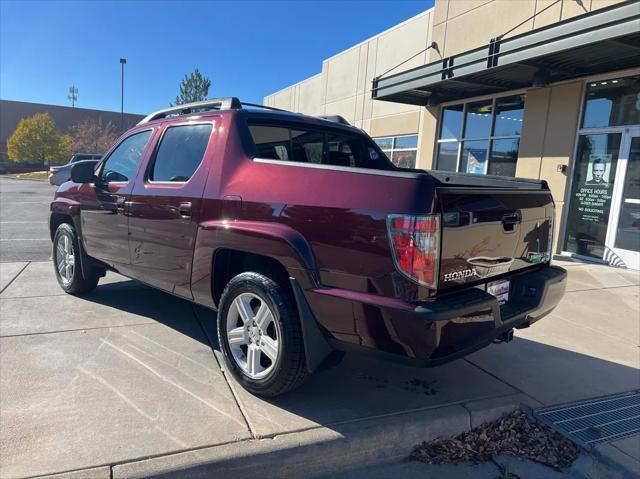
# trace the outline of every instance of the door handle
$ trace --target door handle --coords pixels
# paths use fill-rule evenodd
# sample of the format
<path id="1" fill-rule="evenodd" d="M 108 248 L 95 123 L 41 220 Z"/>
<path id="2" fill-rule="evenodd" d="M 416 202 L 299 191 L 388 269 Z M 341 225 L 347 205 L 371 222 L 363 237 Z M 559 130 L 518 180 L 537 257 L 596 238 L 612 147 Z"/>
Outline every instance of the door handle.
<path id="1" fill-rule="evenodd" d="M 503 216 L 502 220 L 503 224 L 508 225 L 512 225 L 516 224 L 521 223 L 521 218 L 519 215 L 515 214 L 509 214 L 511 215 L 507 215 Z"/>
<path id="2" fill-rule="evenodd" d="M 124 197 L 118 197 L 116 200 L 116 208 L 118 212 L 124 212 L 126 201 Z"/>
<path id="3" fill-rule="evenodd" d="M 522 215 L 519 210 L 512 213 L 508 213 L 502 216 L 502 222 L 504 231 L 509 232 L 514 231 L 516 225 L 521 223 L 522 219 Z"/>
<path id="4" fill-rule="evenodd" d="M 179 206 L 179 213 L 182 218 L 187 219 L 191 217 L 191 210 L 192 206 L 191 202 L 181 202 Z"/>

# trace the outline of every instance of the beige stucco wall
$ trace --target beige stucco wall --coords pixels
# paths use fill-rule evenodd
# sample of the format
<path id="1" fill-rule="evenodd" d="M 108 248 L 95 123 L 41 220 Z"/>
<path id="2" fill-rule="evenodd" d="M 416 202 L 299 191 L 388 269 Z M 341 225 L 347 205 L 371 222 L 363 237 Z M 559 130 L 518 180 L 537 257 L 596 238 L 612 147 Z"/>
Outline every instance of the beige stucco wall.
<path id="1" fill-rule="evenodd" d="M 562 217 L 571 171 L 562 172 L 557 169 L 563 165 L 570 166 L 574 150 L 584 85 L 584 81 L 575 81 L 527 91 L 523 124 L 516 176 L 543 179 L 547 181 L 556 203 L 556 224 L 559 225 Z M 556 240 L 561 233 L 559 228 L 555 228 Z M 556 250 L 559 251 L 560 247 L 556 242 Z"/>
<path id="2" fill-rule="evenodd" d="M 435 61 L 443 56 L 448 57 L 487 44 L 493 38 L 505 34 L 505 38 L 532 30 L 617 3 L 624 0 L 564 0 L 557 2 L 553 0 L 436 0 L 433 15 L 433 40 L 439 45 L 439 52 L 431 51 L 429 61 Z"/>

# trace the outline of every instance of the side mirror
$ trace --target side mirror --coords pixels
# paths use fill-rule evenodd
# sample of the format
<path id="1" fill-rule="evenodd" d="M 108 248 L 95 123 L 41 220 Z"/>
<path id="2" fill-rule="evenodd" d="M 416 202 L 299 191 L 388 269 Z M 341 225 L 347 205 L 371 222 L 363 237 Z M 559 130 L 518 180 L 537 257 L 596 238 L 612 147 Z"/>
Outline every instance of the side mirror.
<path id="1" fill-rule="evenodd" d="M 95 182 L 96 178 L 95 173 L 96 162 L 79 162 L 72 165 L 71 170 L 71 180 L 76 183 L 90 183 Z"/>

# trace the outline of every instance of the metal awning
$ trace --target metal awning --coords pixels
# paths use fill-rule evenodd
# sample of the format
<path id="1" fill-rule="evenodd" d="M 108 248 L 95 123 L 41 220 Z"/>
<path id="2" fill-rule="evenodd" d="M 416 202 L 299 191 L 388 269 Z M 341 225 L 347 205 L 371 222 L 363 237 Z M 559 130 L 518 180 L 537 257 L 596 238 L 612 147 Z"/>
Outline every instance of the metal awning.
<path id="1" fill-rule="evenodd" d="M 495 38 L 486 46 L 403 72 L 385 77 L 378 77 L 373 80 L 372 97 L 378 100 L 419 105 L 435 105 L 442 102 L 547 84 L 579 77 L 640 66 L 640 1 L 634 0 L 602 9 L 506 39 Z"/>

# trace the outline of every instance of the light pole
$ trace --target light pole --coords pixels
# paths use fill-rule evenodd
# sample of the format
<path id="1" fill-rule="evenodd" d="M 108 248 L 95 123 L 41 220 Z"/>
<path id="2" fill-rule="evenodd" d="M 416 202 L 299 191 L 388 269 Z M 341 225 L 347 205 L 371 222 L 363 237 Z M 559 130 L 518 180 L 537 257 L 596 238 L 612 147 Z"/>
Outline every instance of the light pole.
<path id="1" fill-rule="evenodd" d="M 124 58 L 120 58 L 121 70 L 121 132 L 124 132 L 124 66 L 126 63 L 126 59 Z"/>

